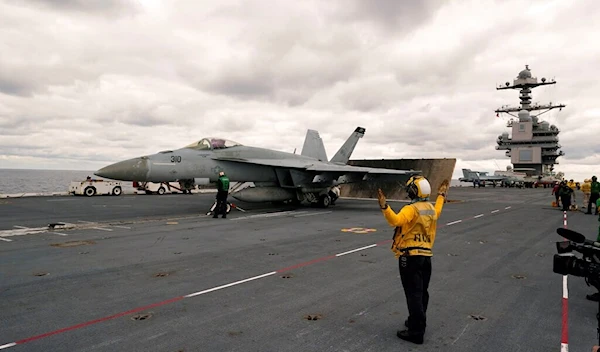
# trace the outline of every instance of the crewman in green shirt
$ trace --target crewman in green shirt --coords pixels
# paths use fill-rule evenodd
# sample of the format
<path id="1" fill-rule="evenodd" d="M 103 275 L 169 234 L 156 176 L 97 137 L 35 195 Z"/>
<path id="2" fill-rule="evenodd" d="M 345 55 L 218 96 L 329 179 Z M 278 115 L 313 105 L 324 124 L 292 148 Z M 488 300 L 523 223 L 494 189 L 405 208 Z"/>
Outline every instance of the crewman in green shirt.
<path id="1" fill-rule="evenodd" d="M 213 214 L 213 218 L 218 218 L 218 214 L 222 214 L 222 218 L 226 218 L 227 212 L 227 200 L 229 189 L 230 182 L 228 178 L 223 171 L 219 172 L 219 177 L 217 181 L 217 186 L 216 205 Z"/>

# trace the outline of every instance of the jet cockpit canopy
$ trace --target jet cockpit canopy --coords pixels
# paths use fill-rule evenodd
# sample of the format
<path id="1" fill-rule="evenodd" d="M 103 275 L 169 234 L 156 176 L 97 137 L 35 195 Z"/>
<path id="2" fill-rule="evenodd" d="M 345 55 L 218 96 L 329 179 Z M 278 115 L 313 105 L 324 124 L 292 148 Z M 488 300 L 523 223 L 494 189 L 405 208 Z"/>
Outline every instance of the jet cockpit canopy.
<path id="1" fill-rule="evenodd" d="M 238 146 L 242 146 L 242 144 L 229 140 L 221 138 L 213 137 L 210 137 L 201 139 L 197 142 L 191 143 L 184 148 L 189 148 L 197 150 L 207 150 L 224 149 L 233 147 Z"/>

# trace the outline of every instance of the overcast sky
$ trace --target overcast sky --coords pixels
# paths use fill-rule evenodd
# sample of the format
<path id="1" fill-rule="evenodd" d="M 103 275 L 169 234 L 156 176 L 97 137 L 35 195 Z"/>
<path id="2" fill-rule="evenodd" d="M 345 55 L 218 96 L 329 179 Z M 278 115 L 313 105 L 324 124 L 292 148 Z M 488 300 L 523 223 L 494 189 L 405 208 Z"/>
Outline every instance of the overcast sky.
<path id="1" fill-rule="evenodd" d="M 353 153 L 353 158 L 457 158 L 455 179 L 463 167 L 491 171 L 509 166 L 509 158 L 495 148 L 497 136 L 506 131 L 508 116 L 496 117 L 494 110 L 505 104 L 518 105 L 518 91 L 494 89 L 500 84 L 514 79 L 527 63 L 535 77 L 555 78 L 558 84 L 533 89 L 533 102 L 565 103 L 568 107 L 541 116 L 561 129 L 560 140 L 564 153 L 555 169 L 579 180 L 600 173 L 600 39 L 600 3 L 596 1 L 457 1 L 335 0 L 323 1 L 221 0 L 217 1 L 5 0 L 0 2 L 0 168 L 22 168 L 94 170 L 120 160 L 181 147 L 206 136 L 222 136 L 243 144 L 288 151 L 301 150 L 307 128 L 319 130 L 330 158 L 357 126 L 366 127 L 366 134 Z"/>

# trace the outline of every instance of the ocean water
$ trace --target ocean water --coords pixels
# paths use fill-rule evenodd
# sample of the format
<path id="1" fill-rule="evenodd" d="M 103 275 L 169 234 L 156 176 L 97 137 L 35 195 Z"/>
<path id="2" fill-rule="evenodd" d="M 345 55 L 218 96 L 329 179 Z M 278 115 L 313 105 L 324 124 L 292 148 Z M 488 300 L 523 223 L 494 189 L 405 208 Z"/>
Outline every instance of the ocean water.
<path id="1" fill-rule="evenodd" d="M 93 175 L 93 171 L 69 170 L 43 170 L 21 169 L 0 169 L 0 194 L 33 193 L 41 193 L 68 192 L 70 182 L 75 181 L 83 181 L 87 176 L 98 177 Z M 457 180 L 451 180 L 451 187 L 464 186 L 472 186 L 472 184 L 460 182 Z"/>
<path id="2" fill-rule="evenodd" d="M 0 194 L 37 193 L 68 192 L 70 181 L 80 181 L 85 180 L 87 176 L 98 177 L 93 175 L 94 171 L 68 170 L 43 170 L 21 169 L 0 169 Z"/>

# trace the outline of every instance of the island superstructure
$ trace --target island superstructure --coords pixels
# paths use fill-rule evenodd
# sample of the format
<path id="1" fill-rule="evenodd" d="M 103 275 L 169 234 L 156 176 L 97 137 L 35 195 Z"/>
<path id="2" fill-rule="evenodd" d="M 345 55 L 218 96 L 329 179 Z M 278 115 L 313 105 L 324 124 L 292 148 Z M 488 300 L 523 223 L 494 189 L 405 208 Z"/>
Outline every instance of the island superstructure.
<path id="1" fill-rule="evenodd" d="M 529 176 L 539 179 L 547 177 L 560 178 L 554 171 L 554 165 L 558 164 L 557 158 L 564 155 L 558 137 L 560 130 L 546 121 L 540 120 L 539 116 L 549 111 L 557 108 L 561 109 L 566 106 L 562 104 L 554 105 L 550 103 L 543 105 L 532 103 L 531 93 L 534 88 L 546 85 L 556 84 L 555 80 L 548 81 L 542 77 L 540 81 L 532 75 L 527 64 L 513 82 L 506 82 L 504 86 L 498 86 L 496 90 L 513 89 L 519 89 L 520 107 L 505 107 L 495 110 L 496 114 L 506 113 L 516 118 L 508 121 L 507 127 L 511 128 L 512 134 L 505 132 L 498 136 L 496 150 L 506 150 L 505 155 L 511 158 L 511 162 L 515 171 L 525 171 Z"/>

